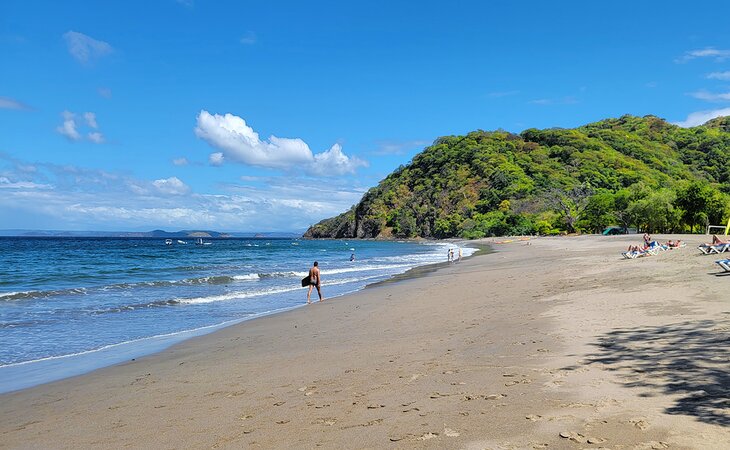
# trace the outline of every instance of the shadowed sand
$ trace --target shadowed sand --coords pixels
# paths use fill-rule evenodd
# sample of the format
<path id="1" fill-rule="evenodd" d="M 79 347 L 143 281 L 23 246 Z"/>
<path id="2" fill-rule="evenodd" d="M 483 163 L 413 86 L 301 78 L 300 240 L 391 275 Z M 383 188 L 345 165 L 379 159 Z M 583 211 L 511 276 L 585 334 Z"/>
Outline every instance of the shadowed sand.
<path id="1" fill-rule="evenodd" d="M 730 429 L 730 277 L 716 276 L 715 257 L 701 255 L 695 248 L 705 237 L 687 237 L 688 247 L 636 260 L 622 260 L 620 253 L 638 236 L 545 238 L 494 245 L 496 251 L 441 268 L 417 278 L 390 283 L 305 308 L 247 322 L 181 344 L 159 354 L 78 377 L 0 396 L 0 447 L 15 448 L 409 448 L 623 448 L 646 449 L 679 448 L 728 449 Z"/>

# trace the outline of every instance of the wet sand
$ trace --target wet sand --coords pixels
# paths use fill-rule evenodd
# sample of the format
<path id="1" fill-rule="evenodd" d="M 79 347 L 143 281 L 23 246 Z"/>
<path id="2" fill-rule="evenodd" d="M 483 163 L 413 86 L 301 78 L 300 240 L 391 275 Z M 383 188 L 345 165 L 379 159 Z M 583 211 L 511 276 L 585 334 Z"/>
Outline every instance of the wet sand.
<path id="1" fill-rule="evenodd" d="M 702 255 L 695 248 L 704 236 L 687 237 L 688 247 L 636 260 L 622 260 L 620 254 L 637 236 L 601 237 L 538 238 L 493 245 L 496 251 L 449 265 L 415 278 L 381 285 L 348 296 L 233 326 L 183 343 L 158 354 L 74 378 L 0 396 L 0 448 L 489 448 L 625 448 L 648 449 L 675 448 L 722 449 L 730 440 L 730 276 L 717 276 L 716 257 Z"/>

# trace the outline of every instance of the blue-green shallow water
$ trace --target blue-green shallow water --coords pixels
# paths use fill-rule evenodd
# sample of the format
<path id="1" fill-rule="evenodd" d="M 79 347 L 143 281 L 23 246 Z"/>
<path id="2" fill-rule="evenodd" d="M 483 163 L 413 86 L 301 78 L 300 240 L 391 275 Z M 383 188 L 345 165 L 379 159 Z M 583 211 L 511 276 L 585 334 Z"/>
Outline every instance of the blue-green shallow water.
<path id="1" fill-rule="evenodd" d="M 324 296 L 330 298 L 361 289 L 368 284 L 386 279 L 417 266 L 444 261 L 448 244 L 430 243 L 358 241 L 313 241 L 282 239 L 242 239 L 206 240 L 212 245 L 179 244 L 167 245 L 161 239 L 80 238 L 0 238 L 0 392 L 6 392 L 81 373 L 157 351 L 183 339 L 209 332 L 221 326 L 303 305 L 307 293 L 300 283 L 314 260 L 318 260 L 322 273 Z M 473 251 L 465 248 L 465 256 Z M 354 252 L 356 261 L 349 261 Z"/>

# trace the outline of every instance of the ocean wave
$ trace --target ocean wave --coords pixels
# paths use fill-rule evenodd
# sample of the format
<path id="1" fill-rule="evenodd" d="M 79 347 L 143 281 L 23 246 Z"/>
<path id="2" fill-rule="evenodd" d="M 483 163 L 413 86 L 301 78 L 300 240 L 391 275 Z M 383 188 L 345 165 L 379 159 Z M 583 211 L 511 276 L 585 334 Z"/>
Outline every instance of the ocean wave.
<path id="1" fill-rule="evenodd" d="M 289 286 L 247 291 L 240 291 L 217 295 L 191 298 L 175 298 L 174 300 L 181 304 L 201 304 L 240 299 L 269 295 L 280 294 L 304 289 L 299 284 Z M 382 275 L 372 275 L 374 276 L 342 279 L 329 282 L 324 282 L 324 288 L 329 285 L 339 285 L 360 282 L 383 277 Z"/>
<path id="2" fill-rule="evenodd" d="M 9 301 L 44 298 L 62 295 L 85 295 L 89 291 L 85 288 L 72 288 L 70 289 L 65 289 L 42 291 L 28 291 L 12 292 L 0 293 L 0 301 Z"/>

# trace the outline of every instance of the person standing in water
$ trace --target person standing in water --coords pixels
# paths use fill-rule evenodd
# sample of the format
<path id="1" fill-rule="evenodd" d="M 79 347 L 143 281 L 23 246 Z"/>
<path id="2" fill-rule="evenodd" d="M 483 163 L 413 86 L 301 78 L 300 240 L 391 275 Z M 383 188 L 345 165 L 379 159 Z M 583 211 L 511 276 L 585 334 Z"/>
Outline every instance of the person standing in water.
<path id="1" fill-rule="evenodd" d="M 320 303 L 323 299 L 321 291 L 321 282 L 320 271 L 318 267 L 318 263 L 319 262 L 315 261 L 312 268 L 310 268 L 309 273 L 310 282 L 307 297 L 307 304 L 312 304 L 310 299 L 313 287 L 316 287 L 318 294 Z"/>

